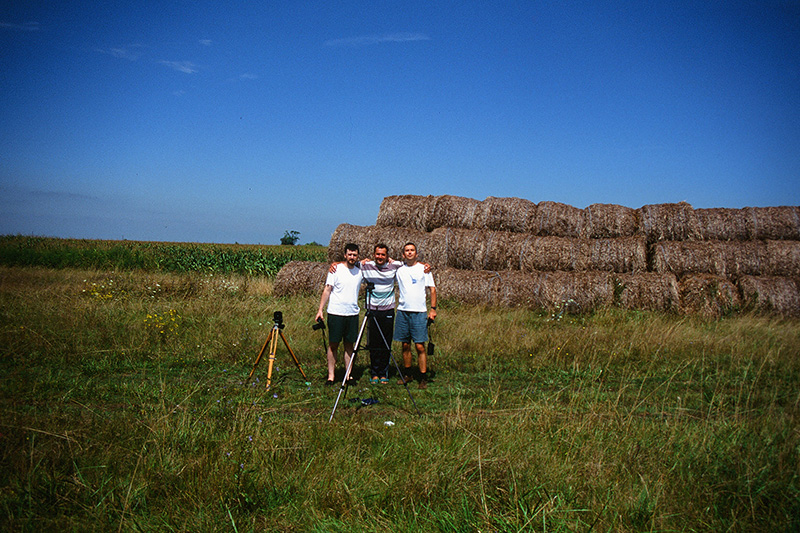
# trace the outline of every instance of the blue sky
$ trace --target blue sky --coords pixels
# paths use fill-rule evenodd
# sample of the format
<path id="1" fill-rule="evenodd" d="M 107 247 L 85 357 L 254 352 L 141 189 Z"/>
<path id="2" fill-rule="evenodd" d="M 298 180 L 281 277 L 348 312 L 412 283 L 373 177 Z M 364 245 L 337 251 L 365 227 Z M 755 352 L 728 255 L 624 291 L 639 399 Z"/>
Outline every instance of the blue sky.
<path id="1" fill-rule="evenodd" d="M 384 196 L 399 194 L 515 197 L 563 202 L 577 207 L 606 202 L 637 208 L 645 204 L 686 201 L 697 207 L 800 205 L 800 0 L 709 1 L 507 2 L 366 1 L 338 2 L 124 2 L 26 0 L 9 2 L 0 14 L 0 234 L 139 240 L 277 244 L 286 230 L 300 231 L 300 242 L 328 242 L 338 223 L 373 225 Z"/>

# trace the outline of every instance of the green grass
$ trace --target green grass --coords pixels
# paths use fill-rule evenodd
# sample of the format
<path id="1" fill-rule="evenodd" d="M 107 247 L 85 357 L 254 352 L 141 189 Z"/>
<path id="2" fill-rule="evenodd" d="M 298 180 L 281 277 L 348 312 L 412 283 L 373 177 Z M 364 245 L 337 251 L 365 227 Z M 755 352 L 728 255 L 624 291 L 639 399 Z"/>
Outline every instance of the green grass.
<path id="1" fill-rule="evenodd" d="M 313 261 L 326 261 L 327 247 L 315 245 L 291 246 L 206 244 L 64 239 L 20 236 L 0 236 L 0 265 L 13 266 L 39 266 L 51 268 L 66 268 L 124 270 L 138 270 L 182 273 L 195 272 L 225 274 L 242 274 L 274 277 L 285 264 L 292 260 Z"/>
<path id="2" fill-rule="evenodd" d="M 800 431 L 800 321 L 747 314 L 716 320 L 612 309 L 552 321 L 549 314 L 517 309 L 483 309 L 442 302 L 432 336 L 437 348 L 429 363 L 437 375 L 427 391 L 409 386 L 421 413 L 418 417 L 403 386 L 370 386 L 364 376 L 339 405 L 333 423 L 328 422 L 338 389 L 325 389 L 321 333 L 311 329 L 319 295 L 275 298 L 269 278 L 236 274 L 0 267 L 0 524 L 4 530 L 255 531 L 784 531 L 800 529 Z M 283 313 L 287 338 L 311 382 L 307 385 L 280 342 L 271 390 L 265 391 L 267 360 L 246 380 L 278 309 Z M 355 398 L 376 398 L 379 403 L 363 407 Z M 359 354 L 359 373 L 369 355 Z"/>

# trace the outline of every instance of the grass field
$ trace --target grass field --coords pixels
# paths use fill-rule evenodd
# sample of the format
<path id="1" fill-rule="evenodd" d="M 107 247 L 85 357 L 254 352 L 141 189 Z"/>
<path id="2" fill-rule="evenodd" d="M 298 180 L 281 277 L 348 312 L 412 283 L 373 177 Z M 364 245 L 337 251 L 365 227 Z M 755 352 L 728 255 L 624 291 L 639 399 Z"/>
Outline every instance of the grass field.
<path id="1" fill-rule="evenodd" d="M 400 385 L 371 386 L 363 376 L 328 422 L 337 391 L 325 387 L 321 332 L 311 330 L 319 296 L 275 298 L 270 277 L 222 273 L 4 266 L 0 270 L 0 527 L 5 530 L 158 531 L 787 531 L 800 529 L 800 321 L 748 314 L 715 320 L 613 309 L 554 320 L 547 314 L 522 310 L 484 309 L 443 302 L 432 335 L 437 351 L 429 360 L 436 377 L 427 390 L 409 389 L 421 413 L 417 416 L 407 391 Z M 278 309 L 283 313 L 286 335 L 311 383 L 307 384 L 280 343 L 271 391 L 265 390 L 266 360 L 259 365 L 252 380 L 246 380 Z M 358 356 L 361 371 L 369 353 Z M 378 400 L 366 407 L 358 399 Z"/>

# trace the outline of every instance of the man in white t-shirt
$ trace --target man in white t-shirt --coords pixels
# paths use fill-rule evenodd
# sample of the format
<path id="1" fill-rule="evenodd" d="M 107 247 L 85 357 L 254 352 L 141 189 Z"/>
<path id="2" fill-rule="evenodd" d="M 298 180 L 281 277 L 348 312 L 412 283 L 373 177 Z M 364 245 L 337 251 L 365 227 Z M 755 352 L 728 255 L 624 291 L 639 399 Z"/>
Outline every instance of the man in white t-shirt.
<path id="1" fill-rule="evenodd" d="M 427 375 L 427 356 L 424 343 L 428 341 L 427 328 L 427 319 L 434 321 L 437 315 L 436 308 L 437 301 L 435 283 L 431 273 L 425 273 L 425 266 L 417 260 L 417 249 L 414 243 L 409 242 L 404 246 L 403 253 L 404 264 L 397 270 L 396 279 L 398 286 L 398 302 L 394 333 L 394 340 L 402 343 L 404 370 L 400 383 L 407 383 L 413 380 L 411 369 L 412 358 L 411 347 L 411 341 L 415 343 L 419 367 L 419 388 L 426 388 L 428 380 Z M 431 308 L 428 312 L 426 299 L 430 291 Z"/>
<path id="2" fill-rule="evenodd" d="M 329 341 L 327 356 L 327 384 L 332 385 L 335 378 L 335 365 L 339 344 L 344 340 L 344 360 L 345 368 L 349 367 L 358 335 L 359 309 L 358 300 L 359 291 L 362 281 L 362 273 L 357 264 L 359 253 L 358 245 L 349 242 L 345 247 L 345 263 L 337 264 L 335 273 L 328 273 L 315 320 L 323 319 L 323 309 L 327 301 Z"/>

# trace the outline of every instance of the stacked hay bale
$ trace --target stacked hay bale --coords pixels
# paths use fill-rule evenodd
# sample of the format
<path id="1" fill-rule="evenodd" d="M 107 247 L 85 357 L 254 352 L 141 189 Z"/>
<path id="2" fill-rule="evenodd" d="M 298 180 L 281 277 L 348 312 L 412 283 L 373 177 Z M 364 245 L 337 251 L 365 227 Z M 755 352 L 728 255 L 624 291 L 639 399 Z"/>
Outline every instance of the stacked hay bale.
<path id="1" fill-rule="evenodd" d="M 536 308 L 587 310 L 615 304 L 626 308 L 720 315 L 744 307 L 775 311 L 785 315 L 800 315 L 800 207 L 695 209 L 687 203 L 647 205 L 637 209 L 610 204 L 594 204 L 582 209 L 551 201 L 536 203 L 520 198 L 488 198 L 482 201 L 454 196 L 408 196 L 386 196 L 381 205 L 375 226 L 340 225 L 332 236 L 328 253 L 329 261 L 341 261 L 345 242 L 356 242 L 367 256 L 378 241 L 388 245 L 390 258 L 401 258 L 404 243 L 416 242 L 421 260 L 434 265 L 439 297 L 474 304 Z M 321 273 L 312 290 L 320 291 L 325 269 L 317 266 Z"/>

